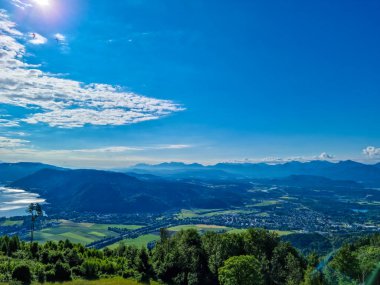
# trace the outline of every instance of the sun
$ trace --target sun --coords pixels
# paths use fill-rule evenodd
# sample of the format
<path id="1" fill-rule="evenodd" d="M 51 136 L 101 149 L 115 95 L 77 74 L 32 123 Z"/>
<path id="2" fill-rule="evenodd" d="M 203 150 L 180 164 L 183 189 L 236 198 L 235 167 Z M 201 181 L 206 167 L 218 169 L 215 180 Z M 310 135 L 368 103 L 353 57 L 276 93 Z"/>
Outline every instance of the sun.
<path id="1" fill-rule="evenodd" d="M 34 2 L 38 5 L 42 7 L 46 7 L 49 6 L 51 1 L 49 0 L 34 0 Z"/>

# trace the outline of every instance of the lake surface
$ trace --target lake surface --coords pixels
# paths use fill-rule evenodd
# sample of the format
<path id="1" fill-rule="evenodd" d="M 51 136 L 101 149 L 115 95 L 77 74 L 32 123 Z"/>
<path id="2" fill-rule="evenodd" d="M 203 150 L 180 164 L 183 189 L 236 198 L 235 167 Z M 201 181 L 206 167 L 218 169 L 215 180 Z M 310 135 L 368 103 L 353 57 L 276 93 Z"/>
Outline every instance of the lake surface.
<path id="1" fill-rule="evenodd" d="M 20 189 L 16 189 L 4 187 L 0 187 L 0 217 L 6 217 L 26 215 L 26 209 L 30 203 L 42 203 L 46 201 L 37 194 L 28 192 Z"/>

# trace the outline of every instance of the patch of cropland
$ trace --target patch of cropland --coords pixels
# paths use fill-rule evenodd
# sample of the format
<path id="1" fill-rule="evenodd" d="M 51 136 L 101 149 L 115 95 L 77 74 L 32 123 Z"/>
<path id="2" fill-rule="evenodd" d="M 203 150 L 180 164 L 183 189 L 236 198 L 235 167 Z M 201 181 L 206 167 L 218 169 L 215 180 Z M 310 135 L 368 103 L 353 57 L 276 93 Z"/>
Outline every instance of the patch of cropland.
<path id="1" fill-rule="evenodd" d="M 50 223 L 53 225 L 42 229 L 35 232 L 35 240 L 43 243 L 49 241 L 70 240 L 71 242 L 84 244 L 85 245 L 101 239 L 113 237 L 118 236 L 118 232 L 111 230 L 115 228 L 119 229 L 132 230 L 140 228 L 142 226 L 132 225 L 108 224 L 82 223 L 76 223 L 71 221 L 65 220 L 58 220 L 60 221 Z"/>

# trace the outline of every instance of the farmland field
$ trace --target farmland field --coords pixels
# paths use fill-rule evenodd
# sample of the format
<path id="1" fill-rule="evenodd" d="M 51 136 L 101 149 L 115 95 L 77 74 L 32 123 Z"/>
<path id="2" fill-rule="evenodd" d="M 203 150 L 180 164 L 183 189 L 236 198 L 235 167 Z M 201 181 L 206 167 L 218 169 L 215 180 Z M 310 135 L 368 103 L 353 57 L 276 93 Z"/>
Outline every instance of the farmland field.
<path id="1" fill-rule="evenodd" d="M 60 220 L 58 225 L 53 227 L 43 229 L 35 232 L 35 240 L 39 242 L 45 242 L 51 240 L 56 241 L 68 239 L 73 242 L 78 243 L 87 244 L 92 242 L 106 237 L 111 237 L 119 235 L 114 232 L 108 230 L 108 227 L 114 227 L 130 229 L 136 229 L 140 227 L 135 225 L 106 224 L 81 223 L 77 223 L 66 220 Z"/>
<path id="2" fill-rule="evenodd" d="M 0 226 L 9 226 L 22 225 L 23 223 L 23 221 L 21 220 L 14 220 L 6 219 L 5 221 L 1 222 Z"/>
<path id="3" fill-rule="evenodd" d="M 169 228 L 167 229 L 170 231 L 177 231 L 191 229 L 196 229 L 202 232 L 205 231 L 213 231 L 228 230 L 229 228 L 224 226 L 210 225 L 198 224 L 196 225 L 181 225 Z"/>
<path id="4" fill-rule="evenodd" d="M 283 236 L 295 233 L 296 232 L 290 231 L 274 230 L 270 230 L 270 232 L 272 232 L 276 233 L 280 236 Z M 246 231 L 246 229 L 232 229 L 232 230 L 228 232 L 232 233 L 240 233 Z"/>
<path id="5" fill-rule="evenodd" d="M 184 219 L 189 218 L 200 217 L 211 214 L 216 213 L 223 210 L 219 209 L 183 209 L 176 215 L 177 219 Z"/>
<path id="6" fill-rule="evenodd" d="M 238 209 L 214 209 L 210 210 L 210 209 L 205 210 L 203 209 L 183 209 L 177 214 L 176 215 L 177 219 L 195 218 L 204 217 L 210 217 L 219 215 L 223 215 L 244 214 L 250 214 L 255 213 L 258 211 L 255 209 L 240 208 Z M 250 205 L 253 206 L 255 205 Z"/>
<path id="7" fill-rule="evenodd" d="M 139 248 L 144 247 L 150 242 L 160 239 L 158 234 L 146 234 L 133 239 L 124 239 L 123 241 L 115 243 L 107 247 L 111 248 L 109 249 L 114 249 L 118 247 L 120 243 L 122 243 L 129 246 L 135 246 Z"/>

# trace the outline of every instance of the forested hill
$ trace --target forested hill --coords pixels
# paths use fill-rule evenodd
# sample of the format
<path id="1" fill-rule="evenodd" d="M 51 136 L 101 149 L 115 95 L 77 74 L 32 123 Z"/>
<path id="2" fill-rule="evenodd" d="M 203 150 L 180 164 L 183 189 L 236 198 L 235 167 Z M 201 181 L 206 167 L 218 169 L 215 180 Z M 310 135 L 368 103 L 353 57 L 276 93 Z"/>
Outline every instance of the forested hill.
<path id="1" fill-rule="evenodd" d="M 160 239 L 151 251 L 121 244 L 115 249 L 94 250 L 86 248 L 80 244 L 73 244 L 67 240 L 42 244 L 22 242 L 16 236 L 0 238 L 0 282 L 20 281 L 27 285 L 33 280 L 41 283 L 82 279 L 93 280 L 118 276 L 136 279 L 146 284 L 151 280 L 157 280 L 165 284 L 184 285 L 270 285 L 278 284 L 289 285 L 303 285 L 322 284 L 329 285 L 360 284 L 366 280 L 373 280 L 368 285 L 378 284 L 379 280 L 378 270 L 380 258 L 380 234 L 361 238 L 353 244 L 346 244 L 328 259 L 312 254 L 306 257 L 301 255 L 288 243 L 282 242 L 276 234 L 260 229 L 251 229 L 238 233 L 222 233 L 209 232 L 201 236 L 196 230 L 180 231 L 172 237 L 167 230 L 162 229 Z"/>
<path id="2" fill-rule="evenodd" d="M 80 211 L 94 211 L 102 213 L 151 212 L 158 212 L 181 208 L 221 208 L 242 205 L 244 193 L 237 193 L 232 189 L 216 189 L 197 184 L 178 181 L 170 181 L 162 179 L 148 180 L 141 180 L 122 173 L 93 170 L 67 170 L 43 169 L 31 175 L 11 183 L 10 187 L 25 189 L 39 194 L 49 202 L 51 206 L 50 211 L 71 210 Z"/>
<path id="3" fill-rule="evenodd" d="M 58 167 L 41 163 L 23 162 L 19 162 L 21 163 L 0 163 L 0 184 L 4 184 L 12 182 L 16 180 L 32 174 L 42 169 L 61 169 Z"/>

